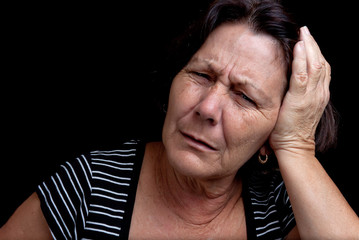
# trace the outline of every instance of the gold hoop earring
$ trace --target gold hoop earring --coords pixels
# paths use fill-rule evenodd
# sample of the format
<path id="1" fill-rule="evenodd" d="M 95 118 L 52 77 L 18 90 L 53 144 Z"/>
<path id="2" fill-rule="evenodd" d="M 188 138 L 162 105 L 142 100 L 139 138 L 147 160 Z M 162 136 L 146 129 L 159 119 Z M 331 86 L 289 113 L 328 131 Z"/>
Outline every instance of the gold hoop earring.
<path id="1" fill-rule="evenodd" d="M 265 154 L 265 159 L 262 159 L 262 155 L 260 154 L 258 154 L 258 159 L 259 163 L 264 164 L 266 164 L 268 160 L 268 158 L 269 158 L 267 154 Z"/>

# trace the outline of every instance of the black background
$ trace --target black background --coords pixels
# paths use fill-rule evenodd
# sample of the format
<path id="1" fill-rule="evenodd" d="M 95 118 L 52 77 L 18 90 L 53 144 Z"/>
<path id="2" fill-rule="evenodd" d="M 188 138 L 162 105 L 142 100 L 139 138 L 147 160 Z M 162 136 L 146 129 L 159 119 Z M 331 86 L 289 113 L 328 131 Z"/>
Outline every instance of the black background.
<path id="1" fill-rule="evenodd" d="M 2 30 L 2 54 L 1 107 L 1 123 L 0 201 L 0 227 L 15 210 L 35 189 L 38 183 L 55 171 L 60 164 L 86 151 L 115 146 L 124 139 L 130 136 L 145 136 L 154 140 L 160 137 L 162 116 L 158 105 L 155 101 L 157 86 L 151 74 L 158 70 L 166 55 L 166 51 L 171 39 L 181 33 L 191 21 L 205 9 L 208 1 L 177 0 L 164 2 L 154 1 L 135 1 L 113 5 L 86 2 L 82 4 L 46 3 L 29 3 L 4 6 L 5 16 L 4 26 Z M 359 198 L 357 193 L 358 173 L 357 168 L 359 159 L 357 151 L 358 127 L 356 123 L 358 100 L 357 87 L 358 55 L 356 6 L 332 1 L 300 1 L 287 1 L 285 3 L 301 25 L 307 25 L 319 44 L 323 53 L 332 67 L 332 80 L 331 89 L 332 99 L 341 116 L 340 122 L 339 141 L 337 148 L 320 157 L 324 166 L 355 211 L 359 214 Z"/>

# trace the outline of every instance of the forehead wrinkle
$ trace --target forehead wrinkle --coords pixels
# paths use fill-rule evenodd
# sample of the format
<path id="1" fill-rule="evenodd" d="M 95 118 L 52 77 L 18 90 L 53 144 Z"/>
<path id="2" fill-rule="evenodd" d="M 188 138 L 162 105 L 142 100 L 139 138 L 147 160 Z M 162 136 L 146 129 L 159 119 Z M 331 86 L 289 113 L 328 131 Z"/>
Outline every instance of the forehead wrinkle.
<path id="1" fill-rule="evenodd" d="M 261 96 L 267 100 L 268 100 L 272 99 L 267 95 L 265 91 L 259 87 L 253 79 L 247 75 L 238 73 L 238 71 L 235 75 L 231 70 L 228 75 L 228 79 L 233 85 L 238 86 L 249 86 L 258 91 Z M 194 56 L 194 57 L 191 62 L 195 63 L 204 64 L 209 70 L 210 71 L 214 73 L 218 76 L 221 76 L 225 74 L 225 71 L 226 67 L 220 68 L 216 62 L 218 62 L 213 58 L 209 59 L 198 56 Z"/>
<path id="2" fill-rule="evenodd" d="M 230 77 L 230 81 L 236 85 L 240 85 L 249 86 L 256 90 L 259 94 L 267 100 L 271 99 L 270 98 L 262 88 L 256 84 L 256 81 L 250 77 L 246 75 L 237 73 L 238 74 L 231 74 Z"/>
<path id="3" fill-rule="evenodd" d="M 269 95 L 262 89 L 256 83 L 252 78 L 247 75 L 238 73 L 238 72 L 234 74 L 230 69 L 229 71 L 228 78 L 229 82 L 235 86 L 249 86 L 259 93 L 258 95 L 259 95 L 267 101 L 271 101 L 271 99 Z M 218 76 L 217 77 L 225 75 L 226 69 L 226 67 L 220 68 L 217 63 L 217 61 L 213 58 L 209 59 L 198 56 L 194 56 L 191 62 L 196 63 L 203 64 L 208 68 L 210 72 L 214 73 Z"/>
<path id="4" fill-rule="evenodd" d="M 222 75 L 224 69 L 222 69 L 215 63 L 217 62 L 214 58 L 208 59 L 210 58 L 205 58 L 198 56 L 194 56 L 194 57 L 191 61 L 191 62 L 196 63 L 204 64 L 210 71 L 219 75 Z"/>
<path id="5" fill-rule="evenodd" d="M 236 86 L 241 85 L 246 85 L 251 87 L 257 91 L 263 96 L 267 99 L 271 98 L 266 94 L 266 93 L 256 82 L 253 78 L 244 73 L 240 73 L 236 70 L 239 68 L 235 66 L 234 65 L 232 69 L 227 69 L 228 66 L 223 66 L 222 68 L 218 66 L 215 59 L 210 59 L 197 57 L 196 60 L 205 63 L 208 68 L 219 76 L 226 75 L 226 72 L 228 72 L 228 79 L 230 83 Z M 241 72 L 251 71 L 245 67 L 245 69 L 240 69 L 243 71 Z"/>
<path id="6" fill-rule="evenodd" d="M 233 82 L 235 86 L 236 85 L 249 85 L 253 87 L 254 89 L 259 90 L 260 90 L 258 86 L 254 83 L 253 79 L 245 75 L 237 73 L 238 74 L 231 74 L 230 77 L 231 82 Z"/>

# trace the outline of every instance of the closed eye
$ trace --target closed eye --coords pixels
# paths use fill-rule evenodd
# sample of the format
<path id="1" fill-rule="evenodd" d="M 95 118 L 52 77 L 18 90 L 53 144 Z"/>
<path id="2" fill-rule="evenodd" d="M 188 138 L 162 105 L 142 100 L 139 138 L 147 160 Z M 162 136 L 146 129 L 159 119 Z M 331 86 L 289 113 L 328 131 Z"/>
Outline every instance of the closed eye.
<path id="1" fill-rule="evenodd" d="M 256 106 L 257 104 L 252 99 L 242 92 L 240 91 L 234 93 L 241 98 L 242 99 L 243 99 L 249 103 L 254 105 Z"/>
<path id="2" fill-rule="evenodd" d="M 207 74 L 199 72 L 194 72 L 196 71 L 192 72 L 194 74 L 200 77 L 204 78 L 208 80 L 210 80 L 211 77 Z"/>

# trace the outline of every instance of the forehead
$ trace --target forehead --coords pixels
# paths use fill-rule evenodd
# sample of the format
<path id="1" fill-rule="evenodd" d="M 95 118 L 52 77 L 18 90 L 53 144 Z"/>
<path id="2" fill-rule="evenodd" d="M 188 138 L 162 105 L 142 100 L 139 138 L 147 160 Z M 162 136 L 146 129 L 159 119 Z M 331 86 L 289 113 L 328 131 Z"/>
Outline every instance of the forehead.
<path id="1" fill-rule="evenodd" d="M 214 71 L 227 75 L 230 71 L 233 76 L 240 75 L 250 78 L 266 80 L 276 75 L 276 78 L 281 78 L 281 81 L 286 78 L 286 70 L 282 51 L 277 41 L 272 37 L 268 35 L 254 33 L 246 24 L 234 23 L 227 23 L 220 26 L 213 31 L 202 46 L 193 57 L 191 61 L 196 62 L 202 62 L 211 67 Z"/>
<path id="2" fill-rule="evenodd" d="M 224 51 L 234 54 L 232 55 L 250 53 L 253 57 L 257 56 L 262 58 L 262 60 L 266 60 L 270 62 L 279 61 L 284 60 L 284 55 L 279 43 L 275 38 L 267 34 L 261 33 L 255 33 L 247 24 L 239 23 L 225 23 L 216 28 L 208 37 L 202 46 L 199 51 L 210 50 L 215 50 L 220 49 L 221 51 L 226 50 Z M 257 55 L 253 55 L 254 51 Z"/>

